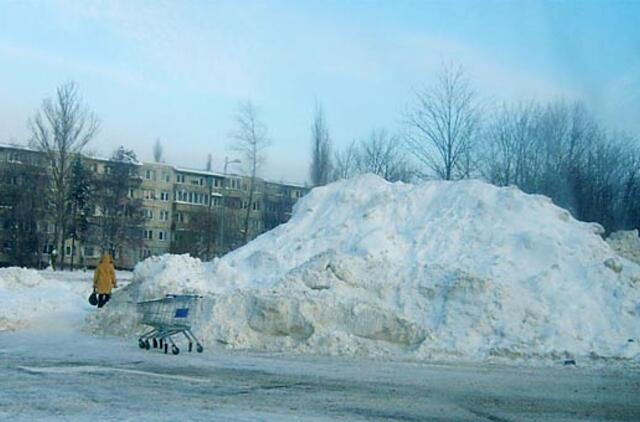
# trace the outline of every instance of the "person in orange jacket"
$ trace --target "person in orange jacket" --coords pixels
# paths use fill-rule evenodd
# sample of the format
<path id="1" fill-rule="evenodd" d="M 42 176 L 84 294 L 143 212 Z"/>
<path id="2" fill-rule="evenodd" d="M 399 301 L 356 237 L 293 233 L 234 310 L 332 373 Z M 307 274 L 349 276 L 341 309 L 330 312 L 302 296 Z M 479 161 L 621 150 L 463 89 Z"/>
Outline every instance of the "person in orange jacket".
<path id="1" fill-rule="evenodd" d="M 102 257 L 98 265 L 95 270 L 94 276 L 93 287 L 98 296 L 98 308 L 100 308 L 106 304 L 109 300 L 111 295 L 112 289 L 117 287 L 114 264 L 113 260 L 109 254 L 102 255 Z"/>

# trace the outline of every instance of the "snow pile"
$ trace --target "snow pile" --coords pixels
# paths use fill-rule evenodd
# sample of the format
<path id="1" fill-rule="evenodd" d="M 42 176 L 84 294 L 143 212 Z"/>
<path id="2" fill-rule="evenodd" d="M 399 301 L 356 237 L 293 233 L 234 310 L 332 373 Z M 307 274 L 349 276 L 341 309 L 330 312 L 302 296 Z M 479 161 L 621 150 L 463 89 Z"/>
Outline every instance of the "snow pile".
<path id="1" fill-rule="evenodd" d="M 631 230 L 629 231 L 619 231 L 611 233 L 606 240 L 613 250 L 615 250 L 620 255 L 636 263 L 640 263 L 640 238 L 637 230 Z"/>
<path id="2" fill-rule="evenodd" d="M 208 264 L 185 256 L 166 256 L 145 261 L 136 268 L 133 283 L 115 295 L 107 310 L 88 322 L 92 330 L 129 335 L 141 329 L 137 324 L 134 302 L 170 293 L 197 292 L 204 295 L 194 329 L 208 344 L 220 343 L 235 348 L 410 358 L 486 359 L 493 357 L 555 358 L 583 356 L 594 358 L 638 359 L 640 355 L 640 268 L 618 255 L 600 238 L 600 225 L 579 222 L 544 196 L 527 195 L 515 188 L 500 188 L 477 181 L 429 182 L 418 185 L 388 183 L 376 176 L 368 175 L 318 188 L 297 203 L 291 220 L 220 259 Z"/>
<path id="3" fill-rule="evenodd" d="M 56 324 L 60 322 L 66 323 L 76 321 L 81 321 L 82 310 L 85 306 L 85 299 L 80 292 L 67 283 L 44 279 L 38 271 L 13 267 L 0 269 L 0 331 L 12 331 L 29 327 L 38 328 L 52 328 Z M 65 318 L 59 319 L 51 318 L 57 314 L 64 314 Z"/>

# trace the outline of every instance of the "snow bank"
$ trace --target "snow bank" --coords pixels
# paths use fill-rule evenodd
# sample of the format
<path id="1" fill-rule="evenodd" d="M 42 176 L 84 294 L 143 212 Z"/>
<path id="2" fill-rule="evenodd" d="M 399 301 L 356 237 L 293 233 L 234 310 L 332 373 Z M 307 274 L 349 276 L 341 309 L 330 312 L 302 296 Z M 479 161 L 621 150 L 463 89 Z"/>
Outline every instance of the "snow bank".
<path id="1" fill-rule="evenodd" d="M 81 323 L 86 299 L 83 294 L 88 286 L 79 286 L 75 288 L 67 283 L 61 281 L 45 279 L 38 271 L 14 267 L 0 269 L 0 331 L 13 331 L 26 328 L 60 328 L 59 324 Z M 89 281 L 87 294 L 92 289 Z M 65 318 L 54 318 L 62 314 Z"/>
<path id="2" fill-rule="evenodd" d="M 580 222 L 542 196 L 525 194 L 515 188 L 500 188 L 477 181 L 429 182 L 418 185 L 386 182 L 376 176 L 368 175 L 318 188 L 297 203 L 291 220 L 222 258 L 207 264 L 183 255 L 151 258 L 136 267 L 132 284 L 115 295 L 107 310 L 88 321 L 91 330 L 130 335 L 140 330 L 135 315 L 135 302 L 173 293 L 196 292 L 204 295 L 194 329 L 209 344 L 219 343 L 235 348 L 424 359 L 436 358 L 481 360 L 494 357 L 553 358 L 586 356 L 607 359 L 640 359 L 640 268 L 617 254 L 600 238 L 601 226 Z"/>

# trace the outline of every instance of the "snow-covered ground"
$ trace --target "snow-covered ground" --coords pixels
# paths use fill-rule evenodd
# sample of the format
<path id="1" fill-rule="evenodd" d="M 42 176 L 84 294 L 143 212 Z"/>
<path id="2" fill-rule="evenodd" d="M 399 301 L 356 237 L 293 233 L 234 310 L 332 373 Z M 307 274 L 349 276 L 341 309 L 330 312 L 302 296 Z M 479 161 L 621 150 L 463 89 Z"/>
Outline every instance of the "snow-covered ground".
<path id="1" fill-rule="evenodd" d="M 101 337 L 64 330 L 45 331 L 24 330 L 0 335 L 0 420 L 23 421 L 121 421 L 125 420 L 308 421 L 342 420 L 357 421 L 420 421 L 424 420 L 469 421 L 527 421 L 552 420 L 575 421 L 640 420 L 640 403 L 637 398 L 640 381 L 640 372 L 616 367 L 596 369 L 570 366 L 546 367 L 507 367 L 483 364 L 445 364 L 401 363 L 335 358 L 250 353 L 219 348 L 205 350 L 203 354 L 164 355 L 155 350 L 141 351 L 133 341 L 117 337 Z"/>
<path id="2" fill-rule="evenodd" d="M 18 330 L 34 326 L 39 328 L 50 327 L 54 324 L 72 325 L 77 327 L 83 324 L 84 318 L 92 308 L 86 301 L 92 290 L 93 271 L 53 271 L 49 270 L 41 271 L 12 267 L 14 268 L 0 268 L 0 332 Z M 132 272 L 118 271 L 116 275 L 119 284 L 124 287 L 129 283 L 132 276 Z"/>

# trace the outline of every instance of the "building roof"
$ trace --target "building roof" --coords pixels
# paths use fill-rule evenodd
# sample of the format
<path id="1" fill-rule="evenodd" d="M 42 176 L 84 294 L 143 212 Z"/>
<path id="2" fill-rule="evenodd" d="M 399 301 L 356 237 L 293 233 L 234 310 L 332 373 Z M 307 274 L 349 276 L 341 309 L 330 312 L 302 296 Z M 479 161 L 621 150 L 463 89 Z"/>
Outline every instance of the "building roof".
<path id="1" fill-rule="evenodd" d="M 88 159 L 97 161 L 108 162 L 116 162 L 116 160 L 95 155 L 91 155 L 86 153 L 81 153 L 82 156 Z M 142 166 L 144 164 L 143 163 L 137 160 L 127 160 L 126 162 L 130 164 L 138 166 Z"/>
<path id="2" fill-rule="evenodd" d="M 270 179 L 264 179 L 263 178 L 264 182 L 272 184 L 283 185 L 291 187 L 306 189 L 307 189 L 311 188 L 305 184 L 297 182 L 290 182 L 282 180 L 278 181 Z"/>
<path id="3" fill-rule="evenodd" d="M 165 166 L 179 172 L 188 173 L 196 175 L 216 177 L 245 177 L 245 176 L 235 173 L 228 172 L 226 175 L 220 172 L 216 172 L 174 165 L 163 163 L 149 163 L 137 161 L 131 163 L 138 166 L 151 165 L 158 165 Z M 266 183 L 281 185 L 297 188 L 305 189 L 309 189 L 310 187 L 303 183 L 260 178 Z M 0 148 L 17 149 L 28 151 L 38 152 L 38 150 L 25 145 L 0 143 Z M 84 153 L 82 155 L 87 158 L 92 160 L 106 162 L 113 162 L 112 159 L 90 154 Z"/>
<path id="4" fill-rule="evenodd" d="M 1 143 L 0 141 L 0 148 L 15 149 L 23 150 L 27 151 L 38 152 L 38 150 L 26 145 L 15 144 Z"/>
<path id="5" fill-rule="evenodd" d="M 172 166 L 175 171 L 200 175 L 207 176 L 221 177 L 225 177 L 224 174 L 210 171 L 190 168 L 185 167 L 173 166 Z M 228 177 L 231 174 L 227 174 Z"/>

